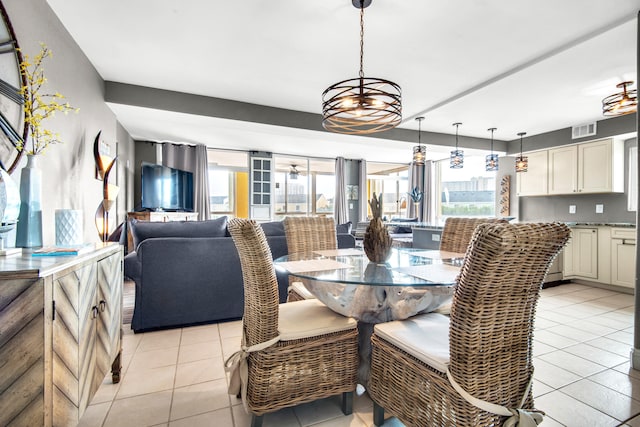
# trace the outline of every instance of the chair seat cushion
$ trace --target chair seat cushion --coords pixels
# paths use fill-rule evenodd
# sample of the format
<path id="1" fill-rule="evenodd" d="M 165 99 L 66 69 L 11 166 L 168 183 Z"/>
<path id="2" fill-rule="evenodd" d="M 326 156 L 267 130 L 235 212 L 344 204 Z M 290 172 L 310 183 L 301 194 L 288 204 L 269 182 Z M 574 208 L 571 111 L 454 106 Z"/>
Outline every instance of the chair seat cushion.
<path id="1" fill-rule="evenodd" d="M 309 299 L 314 299 L 315 297 L 305 286 L 302 282 L 294 282 L 290 284 L 291 288 L 292 292 L 293 291 L 301 297 L 306 300 Z"/>
<path id="2" fill-rule="evenodd" d="M 278 327 L 282 341 L 286 341 L 318 336 L 342 331 L 352 329 L 357 327 L 357 323 L 355 319 L 345 317 L 334 312 L 316 299 L 290 302 L 279 305 L 279 314 Z"/>
<path id="3" fill-rule="evenodd" d="M 374 332 L 377 336 L 387 341 L 438 371 L 446 372 L 450 360 L 449 345 L 449 317 L 436 313 L 428 313 L 400 321 L 394 321 L 375 325 Z"/>

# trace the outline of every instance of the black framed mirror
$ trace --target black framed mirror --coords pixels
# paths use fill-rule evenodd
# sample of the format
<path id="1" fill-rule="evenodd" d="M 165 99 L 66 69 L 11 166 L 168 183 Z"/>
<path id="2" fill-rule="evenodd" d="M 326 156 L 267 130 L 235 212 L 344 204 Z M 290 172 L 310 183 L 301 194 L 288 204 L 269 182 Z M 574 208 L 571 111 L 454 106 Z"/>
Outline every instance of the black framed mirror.
<path id="1" fill-rule="evenodd" d="M 24 98 L 19 94 L 20 87 L 26 85 L 26 81 L 20 70 L 20 65 L 22 58 L 14 31 L 3 4 L 0 1 L 0 12 L 2 16 L 2 25 L 0 25 L 0 159 L 1 165 L 8 173 L 12 173 L 18 165 L 23 153 L 17 149 L 18 143 L 26 140 L 28 128 L 24 120 Z"/>

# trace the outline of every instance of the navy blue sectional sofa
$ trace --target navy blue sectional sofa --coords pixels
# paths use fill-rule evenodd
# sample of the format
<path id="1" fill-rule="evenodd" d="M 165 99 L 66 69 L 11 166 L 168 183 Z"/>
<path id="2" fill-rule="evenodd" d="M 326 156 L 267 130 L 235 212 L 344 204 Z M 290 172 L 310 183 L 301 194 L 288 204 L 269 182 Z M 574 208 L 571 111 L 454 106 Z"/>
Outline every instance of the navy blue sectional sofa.
<path id="1" fill-rule="evenodd" d="M 125 257 L 124 275 L 135 281 L 136 290 L 132 329 L 137 332 L 238 319 L 242 317 L 244 308 L 242 275 L 238 253 L 226 227 L 227 217 L 222 217 L 214 220 L 191 222 L 142 222 L 132 221 L 129 225 L 135 249 Z M 274 259 L 287 254 L 287 246 L 282 222 L 262 223 Z M 342 248 L 355 247 L 355 241 L 347 225 L 338 225 L 338 246 Z M 278 274 L 280 303 L 286 301 L 288 282 L 287 274 Z"/>

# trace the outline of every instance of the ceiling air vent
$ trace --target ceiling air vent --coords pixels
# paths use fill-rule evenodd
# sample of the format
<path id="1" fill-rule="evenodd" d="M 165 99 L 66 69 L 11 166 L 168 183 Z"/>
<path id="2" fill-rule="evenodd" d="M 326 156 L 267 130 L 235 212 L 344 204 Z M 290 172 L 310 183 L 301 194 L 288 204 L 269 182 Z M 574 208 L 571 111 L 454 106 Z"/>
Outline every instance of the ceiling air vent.
<path id="1" fill-rule="evenodd" d="M 594 123 L 590 123 L 572 127 L 572 139 L 577 139 L 596 135 L 596 122 L 592 122 Z"/>

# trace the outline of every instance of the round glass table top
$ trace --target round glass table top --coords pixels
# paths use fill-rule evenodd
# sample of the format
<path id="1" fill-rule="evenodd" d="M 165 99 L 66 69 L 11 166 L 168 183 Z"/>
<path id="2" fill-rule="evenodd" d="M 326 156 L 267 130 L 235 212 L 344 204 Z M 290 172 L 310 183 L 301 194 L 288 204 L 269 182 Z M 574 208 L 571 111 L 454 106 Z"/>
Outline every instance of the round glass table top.
<path id="1" fill-rule="evenodd" d="M 351 248 L 298 254 L 292 254 L 280 257 L 274 261 L 276 270 L 288 272 L 292 276 L 318 281 L 375 286 L 403 286 L 420 287 L 451 286 L 455 284 L 456 280 L 464 254 L 409 248 L 394 248 L 386 263 L 380 264 L 369 261 L 362 249 Z"/>

